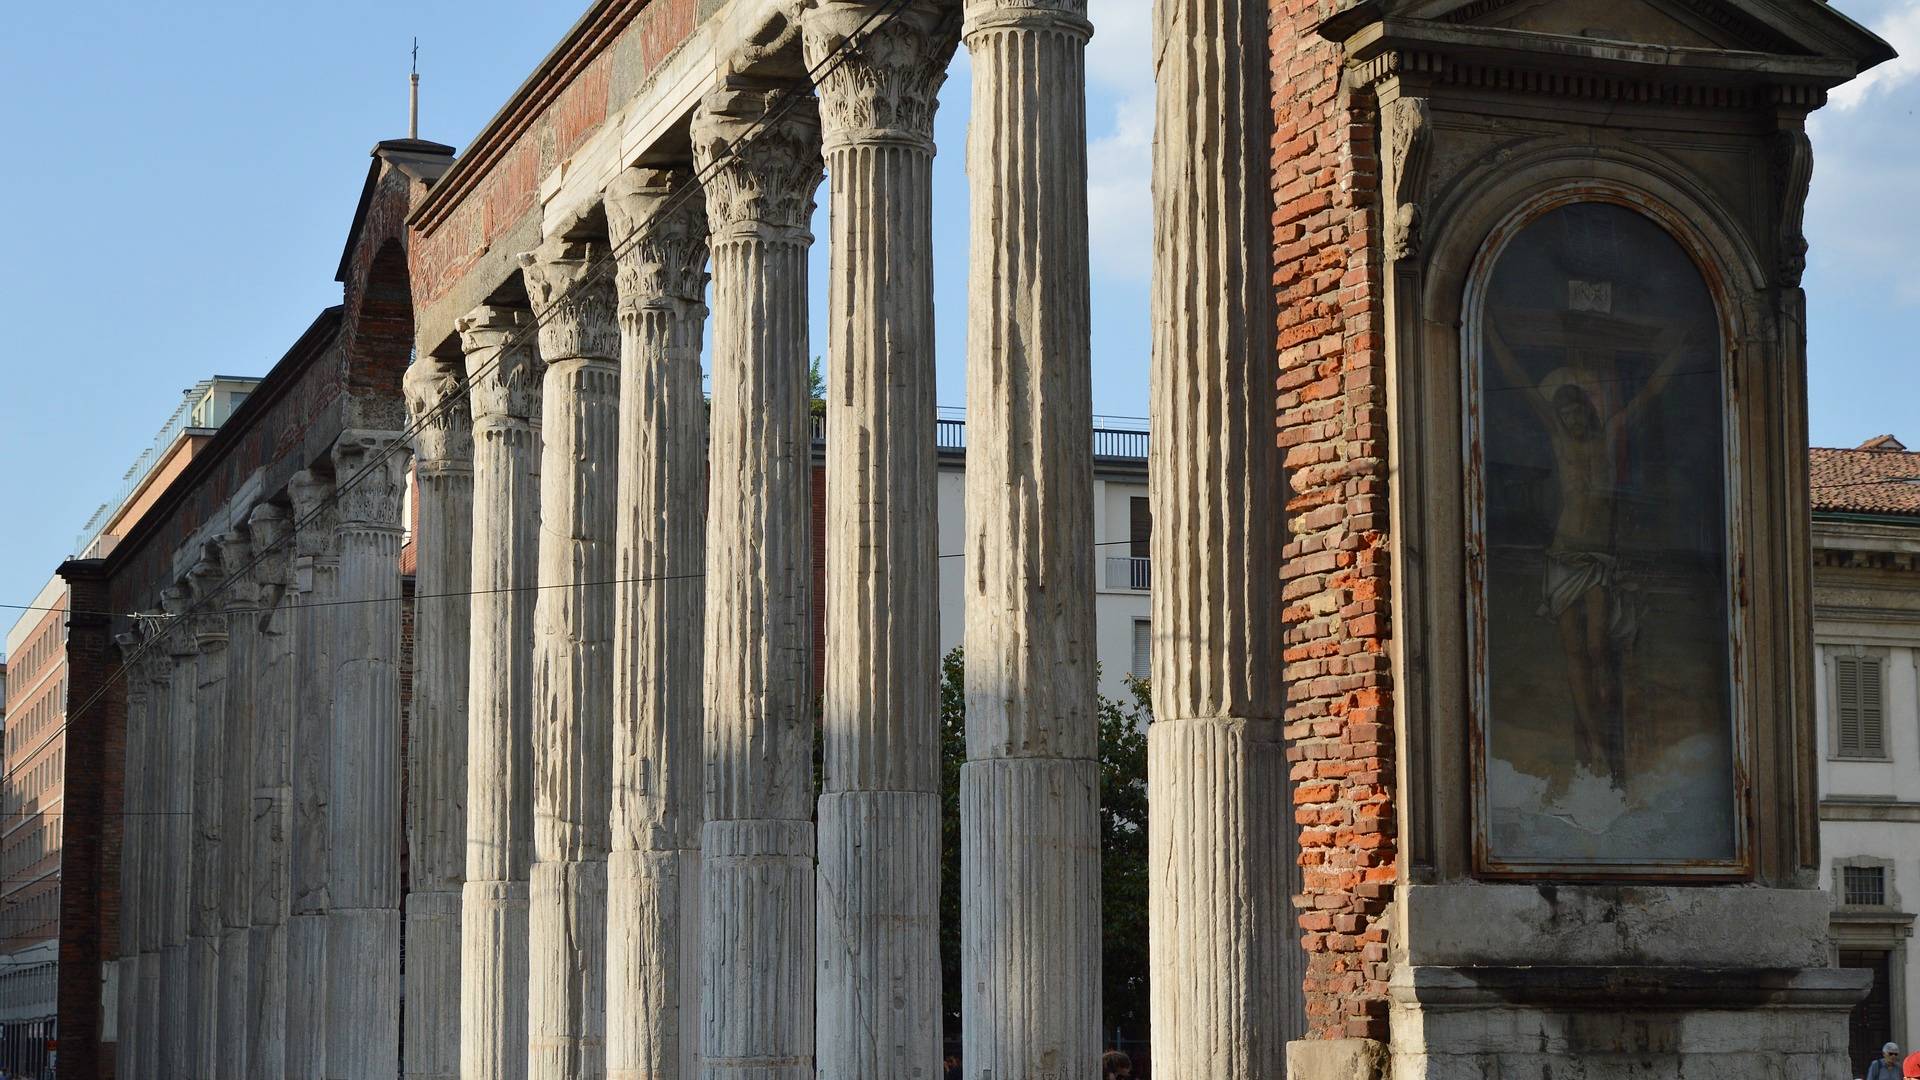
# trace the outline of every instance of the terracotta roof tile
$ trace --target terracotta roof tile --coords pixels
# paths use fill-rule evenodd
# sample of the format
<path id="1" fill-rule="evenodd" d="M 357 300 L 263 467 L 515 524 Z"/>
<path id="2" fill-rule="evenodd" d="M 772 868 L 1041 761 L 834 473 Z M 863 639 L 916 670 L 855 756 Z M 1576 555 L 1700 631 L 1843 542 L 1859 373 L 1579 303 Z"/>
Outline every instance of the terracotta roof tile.
<path id="1" fill-rule="evenodd" d="M 1810 452 L 1810 477 L 1812 509 L 1820 511 L 1920 516 L 1920 452 L 1909 452 L 1891 436 L 1881 436 L 1856 449 L 1813 448 Z"/>

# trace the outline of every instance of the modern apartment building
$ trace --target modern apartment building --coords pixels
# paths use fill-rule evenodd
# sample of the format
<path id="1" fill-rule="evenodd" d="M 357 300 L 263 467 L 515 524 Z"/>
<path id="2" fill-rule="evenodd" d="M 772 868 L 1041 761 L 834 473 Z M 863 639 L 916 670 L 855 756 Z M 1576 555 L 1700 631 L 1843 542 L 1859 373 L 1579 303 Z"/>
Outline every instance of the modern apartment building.
<path id="1" fill-rule="evenodd" d="M 1861 1075 L 1882 1044 L 1891 1040 L 1905 1048 L 1920 1037 L 1920 955 L 1911 938 L 1920 901 L 1920 453 L 1910 452 L 1890 435 L 1851 449 L 1813 449 L 1811 463 L 1816 714 L 1819 720 L 1819 815 L 1824 872 L 1836 902 L 1832 923 L 1836 963 L 1873 971 L 1873 989 L 1853 1014 L 1849 1056 L 1855 1075 Z"/>
<path id="2" fill-rule="evenodd" d="M 67 628 L 68 591 L 64 581 L 54 575 L 8 631 L 5 643 L 6 671 L 4 721 L 4 779 L 0 781 L 0 1067 L 15 1076 L 36 1077 L 51 1073 L 57 1046 L 56 997 L 60 927 L 62 842 L 67 824 L 64 801 L 68 701 Z M 75 547 L 85 557 L 107 554 L 254 387 L 259 380 L 216 375 L 185 390 L 178 405 L 149 446 L 123 476 L 120 488 L 88 521 Z"/>

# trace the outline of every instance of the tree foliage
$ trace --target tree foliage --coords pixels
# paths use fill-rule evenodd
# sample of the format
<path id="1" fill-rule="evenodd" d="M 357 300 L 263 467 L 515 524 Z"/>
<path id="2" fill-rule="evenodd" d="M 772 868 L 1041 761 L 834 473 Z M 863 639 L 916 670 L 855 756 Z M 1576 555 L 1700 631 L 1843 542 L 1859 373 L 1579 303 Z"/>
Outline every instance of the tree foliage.
<path id="1" fill-rule="evenodd" d="M 1150 701 L 1146 681 L 1129 678 L 1123 700 L 1099 699 L 1100 813 L 1104 1029 L 1124 1028 L 1131 1037 L 1144 1037 L 1148 1018 L 1146 725 L 1150 718 Z M 959 780 L 966 757 L 965 734 L 964 656 L 959 648 L 944 656 L 940 689 L 943 817 L 940 931 L 944 1021 L 948 1037 L 958 1037 L 961 1028 Z"/>

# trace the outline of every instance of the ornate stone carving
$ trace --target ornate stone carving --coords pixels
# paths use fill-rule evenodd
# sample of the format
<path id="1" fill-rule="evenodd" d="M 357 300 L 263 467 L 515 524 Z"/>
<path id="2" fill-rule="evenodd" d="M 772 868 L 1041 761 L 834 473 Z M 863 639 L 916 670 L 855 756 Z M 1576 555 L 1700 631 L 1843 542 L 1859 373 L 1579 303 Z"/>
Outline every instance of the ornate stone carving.
<path id="1" fill-rule="evenodd" d="M 1403 97 L 1393 101 L 1382 110 L 1382 129 L 1387 183 L 1393 202 L 1387 213 L 1385 245 L 1386 258 L 1396 261 L 1419 255 L 1421 239 L 1421 202 L 1427 178 L 1427 161 L 1431 138 L 1431 116 L 1426 99 Z"/>
<path id="2" fill-rule="evenodd" d="M 220 549 L 218 543 L 207 543 L 202 548 L 200 558 L 190 570 L 187 578 L 191 602 L 188 615 L 191 632 L 201 652 L 223 648 L 228 644 L 225 617 L 221 609 L 221 586 L 224 579 Z"/>
<path id="3" fill-rule="evenodd" d="M 466 374 L 469 384 L 470 411 L 474 421 L 503 417 L 526 419 L 538 417 L 545 366 L 534 347 L 532 315 L 527 309 L 483 304 L 458 320 L 457 325 L 466 359 Z"/>
<path id="4" fill-rule="evenodd" d="M 259 628 L 262 632 L 280 633 L 273 617 L 289 586 L 292 557 L 291 519 L 286 509 L 271 503 L 263 503 L 251 512 L 248 523 L 260 561 L 255 569 L 255 577 L 261 584 Z"/>
<path id="5" fill-rule="evenodd" d="M 822 71 L 817 86 L 827 151 L 842 142 L 903 142 L 931 150 L 938 95 L 958 42 L 961 8 L 948 0 L 915 0 L 888 18 L 875 18 L 882 9 L 894 6 L 879 0 L 826 0 L 803 16 L 803 45 L 809 66 Z"/>
<path id="6" fill-rule="evenodd" d="M 224 578 L 228 581 L 223 597 L 222 606 L 228 610 L 244 610 L 253 608 L 258 602 L 258 586 L 250 575 L 254 551 L 252 534 L 242 524 L 223 534 L 217 543 Z"/>
<path id="7" fill-rule="evenodd" d="M 715 239 L 737 231 L 757 232 L 769 240 L 808 240 L 807 228 L 814 208 L 814 194 L 824 174 L 817 99 L 795 88 L 775 89 L 744 86 L 735 80 L 708 94 L 695 113 L 692 125 L 695 161 L 705 180 L 707 212 Z"/>
<path id="8" fill-rule="evenodd" d="M 970 40 L 978 33 L 1002 30 L 1046 31 L 1063 30 L 1079 33 L 1083 38 L 1092 36 L 1092 24 L 1087 20 L 1088 0 L 970 0 L 966 4 L 964 36 Z"/>
<path id="9" fill-rule="evenodd" d="M 295 551 L 299 556 L 308 557 L 322 555 L 332 549 L 332 533 L 338 519 L 337 507 L 331 501 L 334 482 L 332 477 L 312 470 L 301 470 L 290 479 L 287 488 L 292 503 Z"/>
<path id="10" fill-rule="evenodd" d="M 471 463 L 471 411 L 459 400 L 465 378 L 464 366 L 460 361 L 436 356 L 422 356 L 409 366 L 403 379 L 403 386 L 415 432 L 413 443 L 417 464 L 421 466 Z"/>
<path id="11" fill-rule="evenodd" d="M 336 485 L 336 505 L 340 526 L 369 525 L 399 527 L 404 460 L 392 450 L 398 440 L 396 433 L 380 431 L 349 431 L 341 433 L 332 453 Z"/>
<path id="12" fill-rule="evenodd" d="M 1805 270 L 1808 245 L 1803 229 L 1804 212 L 1812 175 L 1813 163 L 1812 147 L 1804 128 L 1796 127 L 1777 132 L 1773 137 L 1772 162 L 1780 199 L 1777 267 L 1781 286 L 1799 288 Z"/>
<path id="13" fill-rule="evenodd" d="M 612 360 L 619 356 L 615 286 L 605 241 L 554 236 L 543 242 L 537 250 L 520 255 L 522 271 L 538 328 L 540 357 L 548 365 L 564 360 L 582 358 Z"/>
<path id="14" fill-rule="evenodd" d="M 604 197 L 610 233 L 618 263 L 617 288 L 623 319 L 629 309 L 664 303 L 702 305 L 707 279 L 706 266 L 708 254 L 705 201 L 689 166 L 668 169 L 628 168 L 611 182 Z"/>
<path id="15" fill-rule="evenodd" d="M 191 657 L 198 649 L 187 615 L 192 605 L 191 592 L 184 578 L 180 583 L 163 590 L 161 594 L 162 611 L 168 620 L 160 631 L 166 635 L 165 647 L 169 656 L 177 660 Z"/>

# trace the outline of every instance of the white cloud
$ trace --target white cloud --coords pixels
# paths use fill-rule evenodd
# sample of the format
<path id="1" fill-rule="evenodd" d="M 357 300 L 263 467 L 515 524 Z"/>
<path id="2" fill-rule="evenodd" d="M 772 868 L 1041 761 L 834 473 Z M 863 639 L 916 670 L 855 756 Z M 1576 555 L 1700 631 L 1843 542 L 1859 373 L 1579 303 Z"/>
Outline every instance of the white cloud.
<path id="1" fill-rule="evenodd" d="M 1831 105 L 1842 111 L 1852 111 L 1871 98 L 1894 90 L 1920 76 L 1920 0 L 1897 0 L 1881 18 L 1871 20 L 1871 28 L 1895 48 L 1900 57 L 1871 69 L 1853 81 L 1834 90 L 1830 96 Z"/>
<path id="2" fill-rule="evenodd" d="M 1091 11 L 1096 31 L 1087 53 L 1089 89 L 1089 202 L 1092 258 L 1097 276 L 1144 280 L 1149 276 L 1151 261 L 1151 158 L 1154 120 L 1154 88 L 1151 58 L 1151 0 L 1095 0 Z"/>

